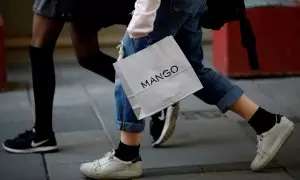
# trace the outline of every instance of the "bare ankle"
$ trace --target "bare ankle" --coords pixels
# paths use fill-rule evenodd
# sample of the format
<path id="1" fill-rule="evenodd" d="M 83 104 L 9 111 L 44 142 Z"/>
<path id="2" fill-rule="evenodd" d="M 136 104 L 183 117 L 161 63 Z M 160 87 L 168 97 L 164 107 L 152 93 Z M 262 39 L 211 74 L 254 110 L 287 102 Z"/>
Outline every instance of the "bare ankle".
<path id="1" fill-rule="evenodd" d="M 258 109 L 260 107 L 245 95 L 243 94 L 233 105 L 230 109 L 232 111 L 239 115 L 246 120 L 250 120 L 251 118 L 255 113 Z"/>
<path id="2" fill-rule="evenodd" d="M 140 144 L 140 141 L 141 133 L 128 132 L 122 131 L 121 132 L 121 142 L 127 145 L 136 146 Z"/>

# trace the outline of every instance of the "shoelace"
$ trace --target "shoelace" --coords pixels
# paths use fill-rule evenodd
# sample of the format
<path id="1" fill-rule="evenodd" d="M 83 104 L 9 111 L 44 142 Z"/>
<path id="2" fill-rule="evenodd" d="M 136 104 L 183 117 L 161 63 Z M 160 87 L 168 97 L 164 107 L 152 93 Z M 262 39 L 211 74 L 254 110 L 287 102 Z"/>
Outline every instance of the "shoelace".
<path id="1" fill-rule="evenodd" d="M 98 166 L 101 166 L 105 164 L 110 161 L 113 157 L 115 153 L 115 152 L 114 148 L 113 150 L 105 154 L 104 157 L 98 159 L 93 162 Z"/>
<path id="2" fill-rule="evenodd" d="M 262 135 L 258 135 L 257 138 L 257 143 L 258 141 L 257 148 L 258 152 L 261 148 L 262 143 L 263 139 L 263 136 Z"/>
<path id="3" fill-rule="evenodd" d="M 266 152 L 264 152 L 262 148 L 262 144 L 264 137 L 263 135 L 258 135 L 257 138 L 258 143 L 257 146 L 257 153 L 261 155 L 264 154 L 266 154 Z"/>
<path id="4" fill-rule="evenodd" d="M 23 138 L 21 137 L 26 137 L 33 132 L 31 131 L 33 130 L 26 130 L 26 131 L 20 134 L 18 134 L 18 136 L 14 139 Z"/>

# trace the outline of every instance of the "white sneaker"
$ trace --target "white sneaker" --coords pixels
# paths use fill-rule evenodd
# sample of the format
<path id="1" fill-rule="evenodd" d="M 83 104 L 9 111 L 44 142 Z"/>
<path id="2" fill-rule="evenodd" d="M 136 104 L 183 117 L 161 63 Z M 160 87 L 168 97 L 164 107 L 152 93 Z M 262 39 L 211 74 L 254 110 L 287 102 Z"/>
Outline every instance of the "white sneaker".
<path id="1" fill-rule="evenodd" d="M 279 116 L 278 114 L 276 121 L 277 121 L 274 127 L 268 131 L 262 134 L 257 136 L 258 141 L 257 154 L 254 160 L 252 161 L 251 168 L 253 171 L 257 171 L 261 170 L 272 160 L 294 130 L 294 123 L 285 117 L 283 116 Z"/>
<path id="2" fill-rule="evenodd" d="M 84 175 L 89 178 L 96 179 L 129 179 L 141 177 L 142 173 L 141 161 L 141 157 L 136 157 L 133 161 L 127 162 L 121 160 L 116 157 L 115 156 L 115 151 L 113 150 L 112 152 L 108 152 L 104 157 L 96 160 L 92 162 L 82 164 L 80 167 L 80 172 Z"/>

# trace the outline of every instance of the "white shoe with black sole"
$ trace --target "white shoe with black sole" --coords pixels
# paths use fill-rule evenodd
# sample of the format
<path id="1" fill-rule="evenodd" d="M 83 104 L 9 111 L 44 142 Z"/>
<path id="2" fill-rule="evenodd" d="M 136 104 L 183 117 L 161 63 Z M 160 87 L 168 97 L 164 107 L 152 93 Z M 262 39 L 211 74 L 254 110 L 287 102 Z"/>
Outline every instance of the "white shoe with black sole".
<path id="1" fill-rule="evenodd" d="M 252 160 L 251 169 L 254 171 L 259 171 L 266 167 L 276 155 L 281 148 L 290 136 L 292 133 L 294 129 L 294 123 L 287 118 L 283 116 L 277 115 L 277 121 L 273 128 L 266 132 L 262 134 L 257 136 L 258 141 L 257 150 L 257 154 L 253 161 Z"/>
<path id="2" fill-rule="evenodd" d="M 173 134 L 176 127 L 176 122 L 178 118 L 179 112 L 179 103 L 173 104 L 175 105 L 170 106 L 164 110 L 157 114 L 152 116 L 151 118 L 152 118 L 150 122 L 150 132 L 152 136 L 153 140 L 152 145 L 153 147 L 157 147 L 161 145 L 167 141 Z"/>
<path id="3" fill-rule="evenodd" d="M 54 134 L 44 138 L 38 137 L 34 129 L 30 130 L 25 132 L 12 139 L 9 139 L 5 141 L 2 145 L 5 151 L 12 153 L 29 153 L 50 152 L 58 150 L 56 140 Z"/>

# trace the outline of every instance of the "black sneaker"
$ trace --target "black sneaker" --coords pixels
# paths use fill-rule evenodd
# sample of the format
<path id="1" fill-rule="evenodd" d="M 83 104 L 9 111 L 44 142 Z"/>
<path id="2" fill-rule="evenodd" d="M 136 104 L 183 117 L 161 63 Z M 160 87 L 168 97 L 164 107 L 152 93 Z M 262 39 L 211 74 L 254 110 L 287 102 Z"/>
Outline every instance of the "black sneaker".
<path id="1" fill-rule="evenodd" d="M 44 138 L 38 137 L 34 129 L 34 128 L 31 130 L 23 132 L 25 133 L 20 134 L 15 138 L 6 140 L 2 145 L 5 150 L 12 153 L 29 153 L 44 152 L 48 152 L 57 150 L 57 145 L 56 140 L 54 134 L 49 136 L 49 137 Z"/>
<path id="2" fill-rule="evenodd" d="M 172 136 L 176 126 L 176 122 L 178 117 L 179 109 L 179 104 L 177 103 L 171 106 L 170 106 L 164 110 L 157 114 L 153 115 L 151 120 L 150 123 L 150 133 L 153 139 L 152 146 L 155 147 L 162 145 L 165 142 Z"/>

